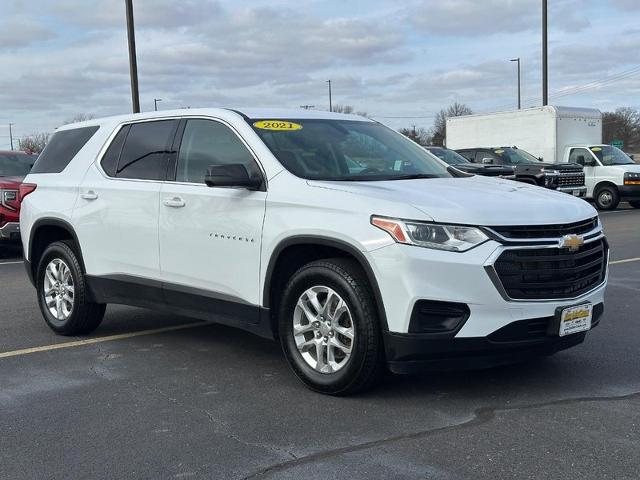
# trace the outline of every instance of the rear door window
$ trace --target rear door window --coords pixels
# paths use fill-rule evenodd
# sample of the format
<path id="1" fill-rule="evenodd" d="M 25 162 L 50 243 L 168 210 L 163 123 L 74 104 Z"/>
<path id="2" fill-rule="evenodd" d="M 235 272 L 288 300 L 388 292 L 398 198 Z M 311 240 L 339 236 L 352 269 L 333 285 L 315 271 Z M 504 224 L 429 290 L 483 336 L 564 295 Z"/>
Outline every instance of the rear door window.
<path id="1" fill-rule="evenodd" d="M 155 180 L 164 180 L 167 163 L 173 154 L 171 147 L 179 120 L 159 120 L 132 124 L 123 146 L 116 171 L 116 178 Z"/>
<path id="2" fill-rule="evenodd" d="M 54 134 L 45 148 L 39 156 L 32 169 L 31 173 L 37 174 L 42 173 L 59 173 L 63 171 L 80 150 L 89 140 L 99 128 L 99 126 L 92 126 L 59 131 Z"/>

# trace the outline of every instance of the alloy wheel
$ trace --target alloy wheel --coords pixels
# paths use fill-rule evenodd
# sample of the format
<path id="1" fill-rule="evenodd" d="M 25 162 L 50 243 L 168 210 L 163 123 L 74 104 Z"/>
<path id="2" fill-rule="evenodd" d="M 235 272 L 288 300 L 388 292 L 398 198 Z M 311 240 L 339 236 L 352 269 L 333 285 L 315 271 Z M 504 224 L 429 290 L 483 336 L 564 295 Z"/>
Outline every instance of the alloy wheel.
<path id="1" fill-rule="evenodd" d="M 333 373 L 345 367 L 348 363 L 352 353 L 356 331 L 353 318 L 346 302 L 337 292 L 326 286 L 314 286 L 304 291 L 300 296 L 295 307 L 293 318 L 293 332 L 297 349 L 307 364 L 316 371 L 325 374 Z"/>
<path id="2" fill-rule="evenodd" d="M 46 305 L 51 315 L 56 319 L 62 321 L 68 319 L 73 310 L 75 292 L 73 278 L 71 271 L 67 264 L 59 258 L 55 258 L 50 261 L 45 270 L 45 275 L 43 285 L 43 292 Z"/>

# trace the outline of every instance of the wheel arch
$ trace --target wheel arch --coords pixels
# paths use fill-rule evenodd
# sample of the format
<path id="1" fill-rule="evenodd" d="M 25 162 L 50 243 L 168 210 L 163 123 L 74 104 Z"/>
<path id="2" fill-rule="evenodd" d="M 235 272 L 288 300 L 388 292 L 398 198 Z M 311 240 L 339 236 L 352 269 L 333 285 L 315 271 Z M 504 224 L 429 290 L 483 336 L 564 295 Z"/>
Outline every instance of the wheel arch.
<path id="1" fill-rule="evenodd" d="M 618 186 L 613 182 L 609 180 L 602 180 L 595 185 L 593 190 L 594 194 L 593 193 L 595 199 L 595 197 L 601 188 L 605 187 L 611 187 L 618 191 Z"/>
<path id="2" fill-rule="evenodd" d="M 333 238 L 314 235 L 299 235 L 284 239 L 276 246 L 271 255 L 266 271 L 263 289 L 263 306 L 267 308 L 274 307 L 273 297 L 279 286 L 284 287 L 282 274 L 292 270 L 297 270 L 298 266 L 295 262 L 289 263 L 289 269 L 285 268 L 288 259 L 295 258 L 296 253 L 314 251 L 314 255 L 308 257 L 308 261 L 323 258 L 329 258 L 337 255 L 348 258 L 352 258 L 359 264 L 369 281 L 376 304 L 376 308 L 383 331 L 388 331 L 388 327 L 385 309 L 378 283 L 373 270 L 368 260 L 362 251 L 347 242 Z M 271 314 L 274 335 L 277 335 L 277 324 L 273 324 L 275 315 Z"/>
<path id="3" fill-rule="evenodd" d="M 28 249 L 28 258 L 27 269 L 32 283 L 35 283 L 35 277 L 39 262 L 42 254 L 48 245 L 56 241 L 65 240 L 72 240 L 76 247 L 75 251 L 83 271 L 85 271 L 85 267 L 79 241 L 76 233 L 72 225 L 65 220 L 57 218 L 41 218 L 36 221 L 30 230 Z"/>
<path id="4" fill-rule="evenodd" d="M 541 186 L 539 182 L 537 177 L 533 175 L 516 175 L 516 181 L 527 184 L 537 186 Z"/>

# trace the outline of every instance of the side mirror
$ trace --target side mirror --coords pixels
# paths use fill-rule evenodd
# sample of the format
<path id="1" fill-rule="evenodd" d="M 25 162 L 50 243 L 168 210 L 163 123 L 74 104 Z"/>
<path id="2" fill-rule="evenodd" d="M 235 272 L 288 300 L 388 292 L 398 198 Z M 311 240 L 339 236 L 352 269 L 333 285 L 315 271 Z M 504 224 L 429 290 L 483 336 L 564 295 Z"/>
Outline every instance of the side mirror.
<path id="1" fill-rule="evenodd" d="M 486 157 L 482 159 L 482 164 L 492 164 L 494 163 L 494 159 L 489 157 Z"/>
<path id="2" fill-rule="evenodd" d="M 219 165 L 209 166 L 207 174 L 205 177 L 205 182 L 208 187 L 242 187 L 251 190 L 258 190 L 262 184 L 262 178 L 250 174 L 244 164 L 230 164 L 228 165 Z"/>
<path id="3" fill-rule="evenodd" d="M 540 161 L 544 161 L 543 157 L 539 156 L 538 159 Z"/>
<path id="4" fill-rule="evenodd" d="M 584 155 L 578 155 L 576 159 L 577 163 L 584 165 L 585 163 L 585 159 Z"/>
<path id="5" fill-rule="evenodd" d="M 631 160 L 635 161 L 634 154 L 628 154 L 628 156 Z"/>
<path id="6" fill-rule="evenodd" d="M 591 158 L 584 159 L 584 163 L 583 161 L 584 166 L 596 166 L 596 162 L 595 159 Z"/>

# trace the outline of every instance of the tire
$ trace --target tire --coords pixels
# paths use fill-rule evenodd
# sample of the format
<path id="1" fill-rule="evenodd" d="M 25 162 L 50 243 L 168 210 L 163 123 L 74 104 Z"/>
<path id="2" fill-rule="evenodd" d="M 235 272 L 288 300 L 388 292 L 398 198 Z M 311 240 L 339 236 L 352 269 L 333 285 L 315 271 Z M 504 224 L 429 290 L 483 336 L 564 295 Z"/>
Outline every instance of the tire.
<path id="1" fill-rule="evenodd" d="M 83 270 L 71 242 L 59 241 L 49 245 L 43 253 L 37 271 L 36 283 L 39 307 L 46 323 L 56 333 L 62 335 L 78 335 L 87 334 L 95 330 L 101 323 L 105 313 L 106 305 L 91 302 Z M 45 289 L 51 291 L 49 295 L 45 294 Z"/>
<path id="2" fill-rule="evenodd" d="M 595 196 L 595 201 L 596 207 L 600 210 L 614 210 L 618 205 L 620 200 L 618 192 L 616 188 L 612 186 L 607 185 L 598 189 Z"/>
<path id="3" fill-rule="evenodd" d="M 373 297 L 369 283 L 357 262 L 349 259 L 336 258 L 314 261 L 304 266 L 293 275 L 284 290 L 279 312 L 279 336 L 286 359 L 296 375 L 306 386 L 315 391 L 331 395 L 349 395 L 371 388 L 383 370 L 383 351 L 380 325 Z M 312 323 L 299 305 L 299 301 L 306 305 L 318 327 L 314 328 Z M 316 295 L 317 305 L 328 306 L 324 313 L 313 306 L 310 298 Z M 306 332 L 294 335 L 295 321 Z M 305 344 L 308 350 L 302 353 L 297 344 Z M 339 300 L 347 307 L 338 312 Z M 321 344 L 321 357 L 318 357 L 318 344 Z"/>
<path id="4" fill-rule="evenodd" d="M 640 209 L 640 200 L 632 200 L 628 202 L 633 208 Z"/>

